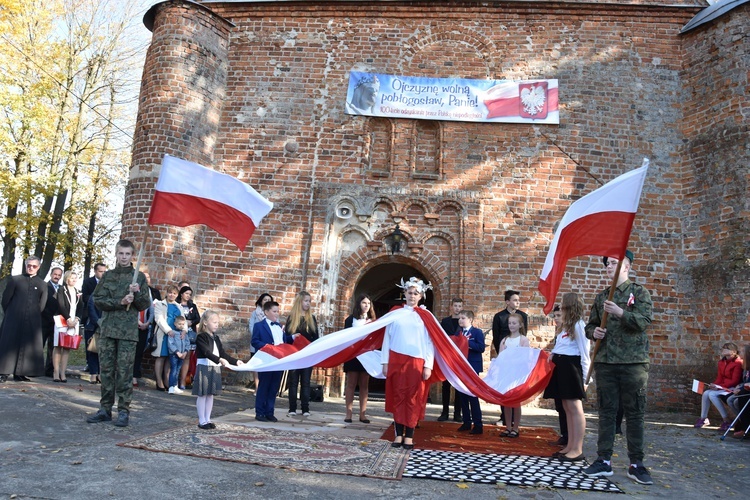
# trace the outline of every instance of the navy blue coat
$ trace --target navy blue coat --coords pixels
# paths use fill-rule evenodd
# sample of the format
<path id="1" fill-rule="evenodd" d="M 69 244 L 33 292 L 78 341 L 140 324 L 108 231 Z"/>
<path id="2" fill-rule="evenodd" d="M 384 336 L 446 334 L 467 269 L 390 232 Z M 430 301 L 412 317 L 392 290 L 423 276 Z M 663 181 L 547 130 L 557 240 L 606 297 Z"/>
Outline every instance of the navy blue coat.
<path id="1" fill-rule="evenodd" d="M 483 370 L 483 359 L 482 354 L 486 348 L 484 332 L 480 329 L 472 326 L 469 330 L 468 334 L 469 340 L 468 344 L 469 346 L 468 360 L 470 365 L 475 369 L 476 373 L 481 373 Z M 463 331 L 459 328 L 458 335 L 463 335 Z"/>
<path id="2" fill-rule="evenodd" d="M 256 351 L 260 351 L 262 347 L 268 344 L 274 345 L 273 335 L 267 321 L 263 320 L 256 323 L 253 328 L 253 332 L 251 342 L 251 344 Z M 285 333 L 283 338 L 285 343 L 292 344 L 293 340 L 292 336 Z"/>

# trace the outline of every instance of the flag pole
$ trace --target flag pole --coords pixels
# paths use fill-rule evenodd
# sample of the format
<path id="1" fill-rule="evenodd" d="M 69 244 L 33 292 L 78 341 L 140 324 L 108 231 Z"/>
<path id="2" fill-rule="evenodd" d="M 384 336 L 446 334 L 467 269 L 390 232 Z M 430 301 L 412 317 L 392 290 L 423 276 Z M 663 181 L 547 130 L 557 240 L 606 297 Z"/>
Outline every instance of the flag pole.
<path id="1" fill-rule="evenodd" d="M 139 250 L 137 259 L 131 284 L 137 284 L 137 280 L 140 266 L 142 261 L 145 248 L 149 235 L 150 230 L 150 226 L 147 222 L 144 232 L 142 241 L 141 246 Z M 130 307 L 129 303 L 125 311 L 129 311 Z"/>
<path id="2" fill-rule="evenodd" d="M 607 300 L 612 302 L 622 266 L 623 257 L 618 262 Z M 600 349 L 601 339 L 597 339 L 595 345 L 594 351 L 591 359 L 591 363 L 585 380 L 584 385 L 588 385 L 590 382 L 594 367 L 594 361 L 599 350 Z M 600 328 L 605 329 L 608 318 L 608 313 L 604 310 L 601 321 Z"/>

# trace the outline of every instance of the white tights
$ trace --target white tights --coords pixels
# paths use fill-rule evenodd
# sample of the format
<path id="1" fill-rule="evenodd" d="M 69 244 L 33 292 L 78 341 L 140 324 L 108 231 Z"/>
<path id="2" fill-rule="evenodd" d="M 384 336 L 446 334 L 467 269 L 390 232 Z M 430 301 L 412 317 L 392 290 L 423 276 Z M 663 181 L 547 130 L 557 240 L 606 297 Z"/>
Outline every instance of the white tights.
<path id="1" fill-rule="evenodd" d="M 200 425 L 204 425 L 210 422 L 211 413 L 213 408 L 214 396 L 212 395 L 203 396 L 197 397 L 196 402 L 196 406 Z"/>

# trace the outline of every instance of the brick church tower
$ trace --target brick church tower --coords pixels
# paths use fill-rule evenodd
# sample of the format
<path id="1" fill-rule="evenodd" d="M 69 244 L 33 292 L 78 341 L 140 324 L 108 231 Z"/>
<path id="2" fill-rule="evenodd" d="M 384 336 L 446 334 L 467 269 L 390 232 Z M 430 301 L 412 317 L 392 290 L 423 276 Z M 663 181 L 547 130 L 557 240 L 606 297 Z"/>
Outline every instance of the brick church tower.
<path id="1" fill-rule="evenodd" d="M 341 329 L 357 292 L 369 292 L 380 315 L 401 298 L 394 285 L 401 277 L 420 276 L 436 285 L 426 304 L 439 318 L 449 314 L 450 299 L 460 296 L 477 315 L 476 325 L 488 330 L 493 314 L 503 308 L 503 290 L 520 289 L 523 309 L 529 313 L 532 345 L 545 346 L 554 335 L 536 286 L 555 226 L 571 202 L 650 158 L 652 163 L 630 244 L 636 255 L 631 278 L 649 288 L 654 298 L 655 318 L 650 330 L 652 357 L 650 389 L 654 406 L 690 403 L 689 380 L 713 370 L 715 350 L 722 341 L 749 342 L 750 222 L 748 201 L 748 75 L 741 62 L 748 58 L 747 3 L 680 33 L 701 10 L 693 1 L 627 4 L 542 1 L 473 2 L 209 1 L 168 0 L 153 6 L 144 21 L 154 35 L 145 63 L 124 217 L 124 235 L 138 240 L 144 229 L 162 156 L 167 153 L 230 174 L 252 185 L 275 205 L 243 253 L 208 227 L 153 227 L 145 256 L 153 282 L 161 287 L 183 279 L 192 283 L 199 307 L 220 310 L 233 349 L 247 358 L 247 322 L 259 293 L 270 292 L 287 312 L 297 291 L 308 290 L 324 333 Z M 356 116 L 344 112 L 350 71 L 422 77 L 500 80 L 558 79 L 560 100 L 560 125 L 483 123 Z M 599 259 L 595 256 L 571 260 L 561 291 L 579 291 L 587 303 L 608 284 Z M 339 370 L 322 370 L 314 376 L 335 395 L 342 385 Z"/>

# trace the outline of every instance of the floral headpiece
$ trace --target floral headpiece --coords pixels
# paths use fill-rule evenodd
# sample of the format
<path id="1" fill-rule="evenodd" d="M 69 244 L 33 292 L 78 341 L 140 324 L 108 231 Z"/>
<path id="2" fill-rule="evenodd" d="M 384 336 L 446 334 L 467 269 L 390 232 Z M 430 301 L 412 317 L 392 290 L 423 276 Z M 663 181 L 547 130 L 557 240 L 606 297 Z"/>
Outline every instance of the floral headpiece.
<path id="1" fill-rule="evenodd" d="M 413 287 L 417 289 L 420 294 L 424 294 L 428 290 L 433 289 L 432 285 L 421 280 L 415 277 L 411 277 L 406 283 L 402 277 L 401 279 L 401 283 L 396 285 L 398 287 L 404 290 L 408 290 L 408 289 Z"/>
<path id="2" fill-rule="evenodd" d="M 370 84 L 376 93 L 379 89 L 380 83 L 378 78 L 374 75 L 370 76 L 367 76 L 360 79 L 355 86 L 355 90 L 363 85 Z"/>

